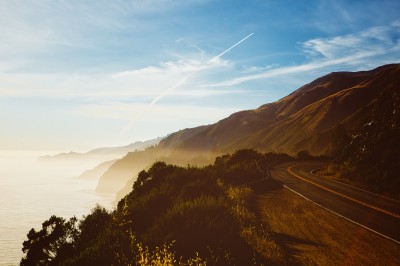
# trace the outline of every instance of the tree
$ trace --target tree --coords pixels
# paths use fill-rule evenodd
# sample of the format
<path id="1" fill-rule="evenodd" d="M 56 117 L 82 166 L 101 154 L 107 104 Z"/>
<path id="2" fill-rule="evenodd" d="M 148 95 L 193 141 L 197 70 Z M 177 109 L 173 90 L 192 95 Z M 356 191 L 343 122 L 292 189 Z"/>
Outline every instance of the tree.
<path id="1" fill-rule="evenodd" d="M 22 251 L 27 254 L 21 259 L 21 265 L 55 265 L 60 259 L 68 257 L 72 253 L 74 248 L 73 245 L 75 239 L 78 234 L 77 223 L 77 217 L 72 217 L 68 222 L 63 218 L 52 215 L 47 221 L 42 224 L 42 228 L 39 232 L 32 228 L 27 235 L 28 240 L 24 241 Z"/>
<path id="2" fill-rule="evenodd" d="M 102 232 L 109 226 L 112 220 L 112 216 L 105 208 L 100 206 L 101 205 L 96 205 L 96 206 L 89 215 L 87 215 L 84 219 L 80 221 L 79 226 L 80 232 L 79 236 L 77 240 L 77 245 L 84 247 L 90 246 L 94 242 L 100 237 Z"/>

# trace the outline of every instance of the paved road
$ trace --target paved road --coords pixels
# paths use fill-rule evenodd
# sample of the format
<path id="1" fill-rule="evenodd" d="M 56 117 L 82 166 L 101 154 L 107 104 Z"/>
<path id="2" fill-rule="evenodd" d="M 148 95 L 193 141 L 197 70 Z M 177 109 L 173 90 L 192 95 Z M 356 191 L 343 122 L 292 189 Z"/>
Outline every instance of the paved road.
<path id="1" fill-rule="evenodd" d="M 277 165 L 271 171 L 272 178 L 279 181 L 289 188 L 302 195 L 312 201 L 334 212 L 383 235 L 395 241 L 400 244 L 400 201 L 393 200 L 343 183 L 316 176 L 310 172 L 313 170 L 322 167 L 326 164 L 319 162 L 294 162 Z"/>

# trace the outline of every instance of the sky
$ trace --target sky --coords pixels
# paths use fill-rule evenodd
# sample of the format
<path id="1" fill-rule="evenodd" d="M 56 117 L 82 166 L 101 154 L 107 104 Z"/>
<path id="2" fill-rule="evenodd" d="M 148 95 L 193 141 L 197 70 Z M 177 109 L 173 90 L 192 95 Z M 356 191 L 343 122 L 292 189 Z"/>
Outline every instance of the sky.
<path id="1" fill-rule="evenodd" d="M 136 141 L 163 137 L 180 129 L 214 123 L 236 111 L 252 109 L 281 98 L 314 79 L 334 71 L 355 71 L 371 69 L 384 64 L 400 62 L 400 0 L 379 0 L 331 0 L 290 1 L 258 0 L 237 1 L 233 0 L 143 0 L 121 1 L 43 0 L 39 1 L 21 0 L 0 0 L 0 150 L 31 150 L 84 151 L 99 147 L 126 145 Z"/>

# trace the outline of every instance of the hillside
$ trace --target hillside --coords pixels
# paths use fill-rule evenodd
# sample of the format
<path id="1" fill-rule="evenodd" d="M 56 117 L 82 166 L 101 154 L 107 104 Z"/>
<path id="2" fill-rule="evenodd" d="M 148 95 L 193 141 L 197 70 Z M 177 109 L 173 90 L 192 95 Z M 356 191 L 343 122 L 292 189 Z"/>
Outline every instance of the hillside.
<path id="1" fill-rule="evenodd" d="M 370 113 L 367 106 L 375 100 L 380 92 L 391 82 L 397 82 L 400 75 L 400 65 L 386 65 L 370 71 L 354 72 L 335 72 L 320 78 L 302 87 L 291 94 L 276 102 L 264 105 L 256 109 L 236 113 L 206 128 L 201 132 L 182 142 L 174 153 L 195 151 L 220 153 L 221 152 L 231 152 L 239 148 L 252 148 L 266 152 L 271 151 L 295 154 L 302 150 L 309 150 L 313 155 L 325 154 L 330 144 L 329 134 L 323 134 L 342 123 L 347 131 L 352 131 L 359 126 L 359 122 Z"/>
<path id="2" fill-rule="evenodd" d="M 156 161 L 147 171 L 141 171 L 129 194 L 118 203 L 118 207 L 110 213 L 100 207 L 96 207 L 92 212 L 79 221 L 74 217 L 69 220 L 54 216 L 44 222 L 39 230 L 31 229 L 23 246 L 24 256 L 21 261 L 21 265 L 251 265 L 287 265 L 282 243 L 275 240 L 274 235 L 267 225 L 260 223 L 250 206 L 251 200 L 254 196 L 251 187 L 245 184 L 263 181 L 266 188 L 271 185 L 257 166 L 265 169 L 275 162 L 291 160 L 287 155 L 261 154 L 252 150 L 241 150 L 232 155 L 227 155 L 217 158 L 214 164 L 206 167 L 180 167 Z"/>
<path id="3" fill-rule="evenodd" d="M 263 105 L 256 109 L 237 112 L 215 124 L 182 130 L 171 134 L 162 140 L 154 151 L 146 154 L 154 160 L 158 158 L 165 158 L 168 162 L 180 165 L 192 164 L 203 165 L 213 161 L 216 156 L 225 153 L 231 153 L 238 149 L 251 148 L 263 152 L 281 152 L 294 155 L 303 150 L 307 150 L 314 155 L 331 155 L 334 144 L 336 131 L 339 126 L 348 135 L 352 135 L 371 114 L 372 109 L 370 108 L 381 94 L 389 95 L 394 92 L 384 89 L 390 86 L 399 88 L 400 64 L 392 64 L 379 67 L 370 71 L 350 72 L 335 72 L 314 80 L 278 101 Z M 138 168 L 135 161 L 131 155 L 122 159 L 121 168 L 115 167 L 106 172 L 100 179 L 100 183 L 122 176 L 118 171 L 124 172 L 124 183 L 129 180 L 128 176 L 130 171 L 130 178 L 135 177 L 139 168 L 143 168 L 151 164 L 151 158 L 146 165 L 142 163 Z"/>
<path id="4" fill-rule="evenodd" d="M 96 188 L 96 191 L 102 193 L 115 193 L 123 187 L 126 183 L 126 182 L 135 177 L 138 172 L 142 170 L 148 165 L 152 164 L 156 160 L 157 156 L 157 150 L 154 148 L 148 148 L 143 151 L 130 152 L 121 159 L 116 161 L 110 166 L 108 168 L 100 178 L 99 182 Z"/>
<path id="5" fill-rule="evenodd" d="M 83 179 L 99 179 L 109 168 L 112 165 L 118 160 L 116 159 L 114 160 L 112 160 L 104 162 L 91 169 L 85 171 L 76 178 Z"/>
<path id="6" fill-rule="evenodd" d="M 248 149 L 217 157 L 214 163 L 206 167 L 181 167 L 159 162 L 140 172 L 128 195 L 120 200 L 116 208 L 110 212 L 98 206 L 88 215 L 79 220 L 73 217 L 68 220 L 53 215 L 43 223 L 41 228 L 30 230 L 23 244 L 24 255 L 20 265 L 311 265 L 323 265 L 327 264 L 340 265 L 394 265 L 399 261 L 398 244 L 338 216 L 293 193 L 279 183 L 265 175 L 264 169 L 269 169 L 278 163 L 280 168 L 285 161 L 288 165 L 299 162 L 286 155 L 273 153 L 263 154 Z"/>
<path id="7" fill-rule="evenodd" d="M 96 191 L 102 193 L 114 193 L 118 194 L 116 200 L 117 201 L 131 191 L 132 185 L 140 171 L 147 168 L 157 160 L 161 160 L 179 165 L 186 165 L 189 163 L 196 164 L 201 161 L 196 159 L 196 157 L 188 156 L 190 157 L 185 158 L 181 156 L 171 156 L 172 153 L 180 143 L 205 129 L 208 126 L 201 126 L 189 129 L 184 129 L 169 135 L 155 147 L 149 147 L 142 151 L 135 151 L 127 153 L 126 155 L 114 163 L 98 176 L 99 182 L 96 188 Z M 209 160 L 203 161 L 199 164 L 208 164 Z"/>
<path id="8" fill-rule="evenodd" d="M 364 119 L 360 120 L 360 125 L 351 135 L 343 137 L 337 153 L 336 160 L 329 170 L 338 177 L 346 180 L 353 184 L 360 185 L 377 192 L 399 197 L 400 195 L 400 137 L 400 87 L 399 68 L 391 70 L 386 76 L 378 77 L 367 85 L 372 86 L 380 87 L 381 89 L 377 97 L 367 106 L 362 110 L 365 114 Z"/>

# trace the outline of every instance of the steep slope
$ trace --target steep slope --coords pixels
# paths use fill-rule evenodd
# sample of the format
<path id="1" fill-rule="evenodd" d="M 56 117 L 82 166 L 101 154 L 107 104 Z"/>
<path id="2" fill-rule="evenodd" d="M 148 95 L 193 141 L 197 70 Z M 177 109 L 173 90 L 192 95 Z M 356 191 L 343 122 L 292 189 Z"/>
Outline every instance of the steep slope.
<path id="1" fill-rule="evenodd" d="M 400 124 L 400 78 L 395 79 L 391 79 L 386 76 L 385 79 L 377 79 L 373 82 L 378 82 L 382 89 L 378 96 L 370 105 L 368 115 L 361 121 L 361 125 L 354 131 L 348 142 L 342 145 L 335 165 L 339 176 L 347 179 L 352 183 L 358 184 L 380 193 L 386 193 L 391 196 L 400 197 Z M 399 77 L 398 72 L 392 71 L 392 75 Z"/>
<path id="2" fill-rule="evenodd" d="M 343 123 L 347 130 L 354 130 L 359 120 L 369 112 L 366 108 L 377 96 L 380 91 L 391 82 L 398 81 L 400 74 L 400 65 L 386 65 L 370 71 L 356 72 L 342 72 L 332 73 L 307 84 L 288 96 L 274 103 L 264 105 L 257 109 L 237 113 L 208 127 L 198 134 L 186 140 L 177 147 L 176 154 L 183 151 L 220 152 L 231 152 L 239 148 L 253 148 L 263 151 L 273 151 L 291 153 L 296 153 L 305 148 L 315 154 L 321 154 L 325 152 L 330 143 L 328 134 L 322 134 L 330 130 L 337 125 Z"/>
<path id="3" fill-rule="evenodd" d="M 177 148 L 180 144 L 181 143 L 206 129 L 209 126 L 201 126 L 193 128 L 188 128 L 181 130 L 180 130 L 169 135 L 159 142 L 158 148 L 162 149 L 163 153 L 168 154 L 168 152 L 172 151 Z"/>
<path id="4" fill-rule="evenodd" d="M 183 158 L 176 156 L 173 159 L 170 155 L 180 143 L 205 129 L 208 126 L 199 126 L 199 127 L 181 130 L 177 132 L 173 133 L 166 137 L 155 147 L 148 148 L 142 151 L 134 151 L 130 152 L 125 156 L 111 165 L 99 178 L 99 182 L 96 188 L 96 192 L 107 193 L 116 193 L 123 188 L 123 192 L 121 192 L 123 196 L 130 192 L 133 182 L 136 178 L 138 173 L 159 159 L 170 163 L 186 165 L 189 162 L 193 162 L 193 159 L 187 160 L 189 158 Z"/>
<path id="5" fill-rule="evenodd" d="M 112 160 L 104 162 L 91 169 L 85 171 L 76 178 L 80 179 L 99 179 L 109 168 L 109 167 L 117 161 L 117 159 L 113 160 Z"/>
<path id="6" fill-rule="evenodd" d="M 304 86 L 276 102 L 263 105 L 256 109 L 238 112 L 214 124 L 183 130 L 173 133 L 164 139 L 160 143 L 151 153 L 145 153 L 150 158 L 146 165 L 140 163 L 142 169 L 158 158 L 173 163 L 183 165 L 190 163 L 203 165 L 212 161 L 217 156 L 223 153 L 232 152 L 238 149 L 251 148 L 264 152 L 274 151 L 295 154 L 302 150 L 306 150 L 315 155 L 332 153 L 334 137 L 338 127 L 346 134 L 352 134 L 371 113 L 371 108 L 380 93 L 384 92 L 389 85 L 399 88 L 400 64 L 393 64 L 379 67 L 370 71 L 352 72 L 335 72 L 319 78 Z M 128 176 L 135 176 L 139 170 L 132 170 L 138 163 L 128 157 L 124 159 L 125 182 L 129 180 Z M 110 168 L 106 176 L 109 180 L 119 175 L 115 168 Z"/>
<path id="7" fill-rule="evenodd" d="M 136 174 L 155 161 L 158 153 L 156 148 L 152 147 L 142 151 L 131 152 L 111 165 L 105 173 L 100 177 L 99 182 L 96 188 L 96 191 L 102 193 L 115 193 L 121 189 L 131 178 L 136 177 Z"/>

